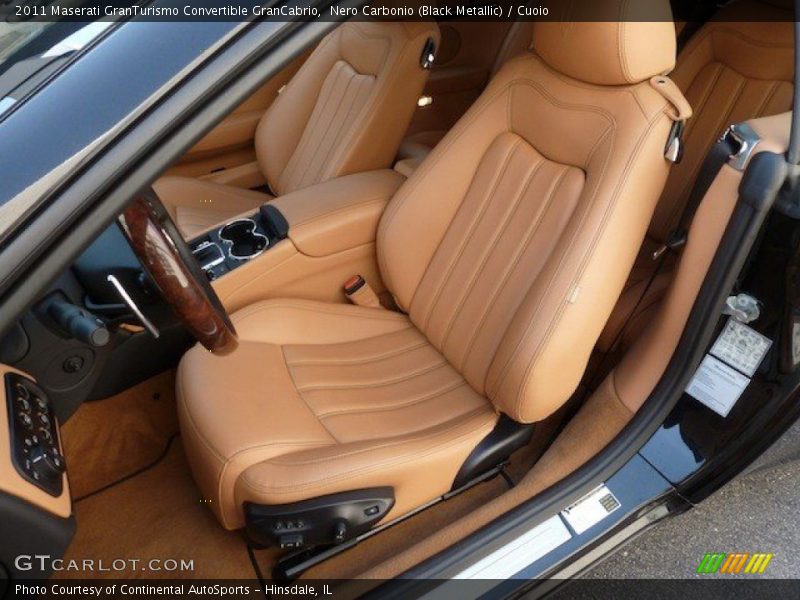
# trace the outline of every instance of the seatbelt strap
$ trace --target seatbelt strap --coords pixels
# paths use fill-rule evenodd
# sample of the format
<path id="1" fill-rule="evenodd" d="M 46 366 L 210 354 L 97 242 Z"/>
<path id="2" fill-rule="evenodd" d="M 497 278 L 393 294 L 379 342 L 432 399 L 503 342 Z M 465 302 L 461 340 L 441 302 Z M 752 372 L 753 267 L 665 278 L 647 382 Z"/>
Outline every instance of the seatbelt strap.
<path id="1" fill-rule="evenodd" d="M 697 209 L 720 170 L 730 157 L 736 150 L 727 130 L 712 147 L 705 159 L 693 186 L 683 210 L 677 227 L 668 235 L 666 240 L 652 255 L 653 260 L 658 260 L 666 251 L 673 251 L 685 245 L 688 235 L 688 231 Z"/>
<path id="2" fill-rule="evenodd" d="M 663 269 L 667 253 L 675 250 L 686 244 L 689 228 L 699 205 L 725 162 L 736 152 L 735 145 L 727 130 L 712 147 L 701 168 L 693 188 L 681 214 L 678 227 L 672 231 L 663 245 L 653 253 L 652 259 L 659 262 L 646 282 L 636 302 L 609 347 L 609 351 L 601 360 L 595 369 L 595 373 L 590 384 L 595 384 L 597 379 L 603 376 L 602 368 L 610 355 L 624 336 L 637 312 L 639 307 L 645 299 L 649 291 Z"/>
<path id="3" fill-rule="evenodd" d="M 362 276 L 356 275 L 346 281 L 343 286 L 345 294 L 350 301 L 355 305 L 373 308 L 382 308 L 378 296 Z"/>

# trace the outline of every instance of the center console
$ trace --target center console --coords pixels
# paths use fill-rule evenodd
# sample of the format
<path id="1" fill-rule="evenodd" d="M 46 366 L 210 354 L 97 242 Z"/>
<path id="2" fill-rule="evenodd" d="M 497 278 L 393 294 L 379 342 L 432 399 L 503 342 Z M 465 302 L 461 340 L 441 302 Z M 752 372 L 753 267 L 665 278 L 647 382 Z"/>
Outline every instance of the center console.
<path id="1" fill-rule="evenodd" d="M 235 219 L 190 241 L 189 246 L 201 267 L 209 279 L 214 280 L 252 259 L 260 255 L 281 240 L 287 238 L 289 226 L 286 220 L 278 209 L 269 204 L 261 206 L 258 213 Z"/>
<path id="2" fill-rule="evenodd" d="M 362 275 L 378 293 L 383 290 L 377 265 L 375 246 L 379 222 L 387 203 L 406 179 L 396 171 L 386 169 L 343 176 L 277 197 L 250 214 L 244 214 L 219 225 L 190 241 L 189 246 L 226 309 L 231 312 L 257 301 L 280 296 L 332 302 L 346 302 L 342 289 L 343 283 L 354 275 Z"/>

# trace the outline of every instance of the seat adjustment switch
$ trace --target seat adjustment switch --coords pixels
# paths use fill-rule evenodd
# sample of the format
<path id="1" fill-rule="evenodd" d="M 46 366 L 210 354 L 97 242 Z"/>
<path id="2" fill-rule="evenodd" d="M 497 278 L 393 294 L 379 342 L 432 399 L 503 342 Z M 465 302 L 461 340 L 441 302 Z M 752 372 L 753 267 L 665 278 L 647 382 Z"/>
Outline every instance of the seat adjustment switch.
<path id="1" fill-rule="evenodd" d="M 261 547 L 278 546 L 282 548 L 307 548 L 345 543 L 365 533 L 386 516 L 394 505 L 394 495 L 392 487 L 380 487 L 333 494 L 294 503 L 278 505 L 264 505 L 248 502 L 244 504 L 247 535 L 252 542 Z"/>

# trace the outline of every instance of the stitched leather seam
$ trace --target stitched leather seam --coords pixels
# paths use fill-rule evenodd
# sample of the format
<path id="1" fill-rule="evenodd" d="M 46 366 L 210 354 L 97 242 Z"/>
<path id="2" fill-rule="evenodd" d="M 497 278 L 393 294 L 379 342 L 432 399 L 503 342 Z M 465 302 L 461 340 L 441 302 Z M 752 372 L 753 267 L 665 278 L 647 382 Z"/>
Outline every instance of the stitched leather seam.
<path id="1" fill-rule="evenodd" d="M 269 494 L 274 496 L 293 495 L 300 491 L 307 492 L 317 489 L 324 489 L 333 483 L 337 483 L 364 476 L 390 468 L 401 467 L 406 464 L 418 461 L 462 444 L 466 441 L 473 441 L 474 432 L 481 428 L 476 426 L 473 430 L 449 443 L 434 447 L 427 451 L 415 454 L 408 458 L 396 459 L 379 463 L 366 468 L 349 470 L 339 475 L 316 480 L 309 483 L 282 487 L 255 484 L 248 476 L 242 478 L 242 483 L 253 492 Z"/>
<path id="2" fill-rule="evenodd" d="M 583 276 L 586 268 L 591 259 L 611 216 L 615 210 L 621 192 L 637 158 L 649 135 L 659 118 L 655 117 L 640 137 L 623 172 L 603 215 L 600 225 L 595 233 L 587 250 L 582 258 L 578 269 L 566 289 L 572 289 Z M 524 399 L 524 384 L 529 378 L 541 355 L 558 326 L 567 306 L 566 295 L 561 300 L 530 360 L 517 391 L 515 403 L 515 413 L 519 415 Z M 551 280 L 550 285 L 556 279 L 564 263 L 564 258 L 571 251 L 578 233 L 582 228 L 583 222 L 590 208 L 588 204 L 567 252 L 565 252 Z M 536 318 L 531 321 L 513 354 L 515 359 Z M 509 360 L 507 367 L 514 361 Z M 665 113 L 660 113 L 663 118 Z"/>
<path id="3" fill-rule="evenodd" d="M 616 120 L 610 112 L 603 108 L 595 105 L 564 102 L 552 96 L 548 90 L 537 82 L 530 80 L 521 80 L 518 85 L 526 85 L 534 89 L 546 100 L 559 109 L 576 112 L 590 112 L 602 117 L 608 122 L 609 126 L 616 126 Z M 558 164 L 564 164 L 585 170 L 591 153 L 590 151 L 580 164 L 564 163 L 547 156 L 541 149 L 537 148 L 535 144 L 531 144 L 535 149 L 547 159 Z M 592 147 L 595 148 L 597 144 L 606 132 L 604 131 L 598 135 L 598 139 Z"/>
<path id="4" fill-rule="evenodd" d="M 437 307 L 444 289 L 449 282 L 456 267 L 463 255 L 478 227 L 482 218 L 491 205 L 500 183 L 503 179 L 508 169 L 512 159 L 520 145 L 522 139 L 518 138 L 514 142 L 504 157 L 500 168 L 491 181 L 481 202 L 478 210 L 474 215 L 465 235 L 463 235 L 454 255 L 450 260 L 447 268 L 430 302 L 430 307 L 426 314 L 420 329 L 424 331 L 428 327 L 431 318 Z M 475 183 L 473 178 L 473 183 L 462 198 L 440 242 L 439 246 L 434 253 L 422 278 L 421 283 L 425 280 L 429 270 L 443 243 L 447 237 L 459 212 L 463 209 L 463 204 Z M 480 169 L 480 164 L 476 172 Z"/>
<path id="5" fill-rule="evenodd" d="M 700 120 L 699 117 L 703 114 L 707 104 L 713 92 L 716 88 L 723 73 L 727 67 L 719 61 L 712 64 L 716 69 L 709 83 L 706 87 L 701 96 L 699 103 L 693 111 L 694 118 L 689 120 L 686 127 L 685 138 L 688 141 Z M 689 87 L 690 91 L 692 86 L 703 71 L 702 68 Z"/>
<path id="6" fill-rule="evenodd" d="M 756 38 L 754 38 L 739 30 L 726 26 L 715 26 L 708 31 L 705 37 L 720 33 L 738 38 L 743 41 L 751 45 L 764 48 L 779 49 L 792 49 L 793 45 L 789 43 L 771 42 Z M 716 58 L 716 53 L 713 54 Z"/>
<path id="7" fill-rule="evenodd" d="M 476 120 L 486 111 L 508 90 L 509 85 L 505 85 L 493 95 L 481 103 L 480 98 L 473 106 L 474 113 L 470 116 L 469 112 L 457 123 L 451 131 L 434 150 L 430 159 L 425 160 L 401 189 L 405 191 L 404 195 L 395 195 L 392 202 L 390 202 L 381 220 L 379 231 L 379 237 L 382 230 L 388 229 L 391 223 L 405 201 L 435 167 L 446 153 L 460 138 L 471 123 Z M 387 274 L 388 270 L 383 253 L 378 253 L 379 266 L 382 273 Z M 423 277 L 428 268 L 427 265 L 423 272 Z M 439 151 L 438 157 L 434 154 Z M 413 303 L 413 298 L 409 304 Z"/>
<path id="8" fill-rule="evenodd" d="M 281 193 L 287 193 L 289 184 L 296 168 L 297 163 L 306 151 L 306 147 L 310 143 L 311 131 L 316 130 L 323 113 L 332 99 L 332 91 L 336 86 L 341 73 L 345 73 L 342 65 L 347 64 L 338 58 L 331 66 L 322 84 L 318 95 L 310 114 L 309 119 L 300 136 L 295 150 L 279 175 L 278 182 L 282 189 Z M 321 98 L 323 103 L 319 105 Z"/>
<path id="9" fill-rule="evenodd" d="M 756 112 L 756 115 L 759 117 L 764 116 L 767 107 L 774 97 L 779 87 L 779 81 L 772 81 L 769 86 L 768 91 Z"/>
<path id="10" fill-rule="evenodd" d="M 429 347 L 429 343 L 426 340 L 412 345 L 397 349 L 366 357 L 361 357 L 350 359 L 340 359 L 336 358 L 330 359 L 302 359 L 292 362 L 287 362 L 288 365 L 293 367 L 312 366 L 335 366 L 360 365 L 378 362 L 390 358 L 403 355 L 424 347 Z"/>
<path id="11" fill-rule="evenodd" d="M 331 124 L 336 123 L 335 133 L 331 134 L 329 127 L 319 141 L 314 153 L 306 168 L 300 178 L 303 187 L 325 179 L 321 174 L 334 157 L 337 144 L 344 136 L 343 132 L 353 127 L 357 122 L 356 117 L 362 109 L 372 92 L 372 85 L 376 82 L 365 78 L 370 76 L 359 75 L 355 88 L 347 99 L 348 105 L 343 116 L 339 117 L 337 123 L 337 116 L 342 108 L 341 104 L 330 120 Z M 317 160 L 318 153 L 323 149 L 322 158 Z M 330 142 L 326 143 L 329 138 Z"/>
<path id="12" fill-rule="evenodd" d="M 477 408 L 456 416 L 449 421 L 437 425 L 430 432 L 398 436 L 399 439 L 377 443 L 366 448 L 356 449 L 330 456 L 308 459 L 294 459 L 289 455 L 278 456 L 266 461 L 277 466 L 301 466 L 319 464 L 368 453 L 378 450 L 396 447 L 411 443 L 423 442 L 439 438 L 444 434 L 449 433 L 460 428 L 465 428 L 473 421 L 478 421 L 479 416 L 486 413 L 487 408 Z"/>
<path id="13" fill-rule="evenodd" d="M 308 402 L 298 387 L 292 368 L 287 363 L 284 346 L 280 346 L 281 356 L 292 386 L 293 386 L 298 396 L 305 405 L 309 412 L 316 417 L 316 419 L 334 441 L 338 444 L 339 440 L 327 426 L 320 420 L 313 407 Z"/>
<path id="14" fill-rule="evenodd" d="M 303 188 L 303 179 L 309 167 L 313 163 L 332 127 L 341 126 L 341 122 L 337 123 L 336 117 L 345 102 L 352 102 L 348 95 L 352 86 L 358 75 L 351 75 L 346 71 L 347 67 L 355 73 L 350 64 L 340 60 L 336 65 L 338 70 L 316 118 L 315 124 L 327 116 L 327 122 L 321 132 L 316 124 L 312 127 L 308 126 L 304 131 L 301 145 L 302 151 L 298 151 L 296 161 L 287 170 L 287 180 L 286 185 L 293 189 Z M 339 80 L 344 78 L 346 82 L 342 92 L 336 99 L 334 93 Z M 335 98 L 335 109 L 331 112 L 328 107 Z M 309 154 L 306 148 L 315 142 Z M 300 167 L 301 161 L 306 163 L 304 168 Z"/>
<path id="15" fill-rule="evenodd" d="M 552 205 L 553 200 L 557 196 L 556 192 L 565 179 L 570 167 L 565 166 L 561 176 L 554 182 L 540 216 L 529 229 L 519 246 L 515 257 L 498 286 L 487 300 L 486 309 L 473 329 L 470 339 L 466 346 L 466 351 L 461 362 L 461 366 L 467 363 L 472 353 L 475 344 L 496 299 L 503 291 L 509 279 L 519 264 L 524 254 L 537 234 L 546 214 Z M 486 385 L 485 379 L 483 385 L 485 389 Z"/>
<path id="16" fill-rule="evenodd" d="M 382 40 L 388 43 L 386 52 L 378 68 L 376 73 L 362 73 L 354 68 L 355 72 L 361 75 L 368 75 L 373 77 L 377 77 L 379 73 L 383 70 L 391 54 L 393 43 L 392 36 L 380 31 L 365 31 L 357 21 L 352 21 L 352 30 L 359 35 L 362 39 L 377 40 Z M 384 27 L 389 23 L 383 23 Z"/>
<path id="17" fill-rule="evenodd" d="M 373 97 L 367 99 L 358 116 L 366 124 L 362 128 L 352 128 L 328 162 L 329 166 L 323 177 L 324 180 L 342 173 L 344 164 L 350 159 L 354 150 L 368 132 L 371 124 L 376 118 L 374 114 L 370 116 L 370 111 L 373 107 L 382 105 L 398 79 L 400 73 L 395 69 L 384 69 L 392 52 L 388 52 L 380 71 L 387 79 L 385 83 L 379 83 L 381 76 L 376 79 L 375 89 L 371 93 Z M 417 48 L 418 38 L 432 36 L 433 32 L 423 32 L 413 39 L 405 39 L 397 56 L 393 61 L 393 64 L 403 64 L 407 56 Z"/>
<path id="18" fill-rule="evenodd" d="M 259 125 L 265 122 L 265 129 L 270 130 L 269 121 L 276 108 L 286 103 L 291 95 L 291 91 L 298 85 L 297 81 L 302 81 L 303 75 L 309 70 L 318 56 L 324 57 L 326 49 L 338 43 L 342 29 L 335 29 L 331 35 L 324 37 L 317 47 L 300 67 L 294 77 L 289 79 L 285 92 L 277 97 L 273 103 L 267 110 Z M 270 190 L 277 191 L 282 195 L 285 191 L 282 184 L 285 172 L 294 154 L 292 153 L 282 167 L 278 167 L 277 181 L 268 183 Z M 256 154 L 259 165 L 265 164 L 264 159 L 259 154 L 258 148 L 260 144 L 256 143 Z M 296 141 L 298 145 L 302 137 L 302 131 Z M 308 116 L 309 120 L 313 114 L 313 106 Z M 267 170 L 266 166 L 262 169 L 266 177 Z M 325 81 L 320 88 L 320 94 Z M 256 131 L 256 137 L 260 137 Z"/>
<path id="19" fill-rule="evenodd" d="M 320 419 L 346 415 L 359 414 L 367 414 L 379 412 L 386 412 L 412 406 L 433 400 L 462 387 L 467 386 L 467 383 L 461 378 L 444 387 L 424 395 L 389 404 L 379 405 L 372 405 L 368 407 L 364 407 L 345 409 L 335 409 L 325 412 L 321 412 L 317 415 Z"/>
<path id="20" fill-rule="evenodd" d="M 522 186 L 518 191 L 516 197 L 507 205 L 505 218 L 491 240 L 483 244 L 484 250 L 483 255 L 476 269 L 470 278 L 469 282 L 465 282 L 458 302 L 445 328 L 445 332 L 441 344 L 442 349 L 446 346 L 454 324 L 463 308 L 464 304 L 470 296 L 477 281 L 483 273 L 486 265 L 496 248 L 498 241 L 504 236 L 509 224 L 529 189 L 536 175 L 546 162 L 541 156 L 529 169 Z"/>
<path id="21" fill-rule="evenodd" d="M 243 484 L 255 492 L 265 492 L 278 495 L 293 493 L 298 490 L 307 490 L 326 485 L 332 482 L 343 481 L 354 477 L 361 476 L 389 467 L 394 467 L 409 463 L 446 450 L 472 438 L 475 432 L 485 426 L 484 422 L 480 421 L 468 431 L 454 438 L 432 446 L 424 451 L 415 453 L 411 456 L 391 459 L 372 464 L 368 468 L 358 469 L 352 469 L 346 472 L 307 483 L 298 485 L 284 486 L 271 486 L 252 481 L 251 473 L 244 473 L 241 478 Z M 271 460 L 263 462 L 279 466 L 297 466 L 334 461 L 344 457 L 369 452 L 373 452 L 378 449 L 420 441 L 424 439 L 441 436 L 441 432 L 436 434 L 422 438 L 414 438 L 389 445 L 380 445 L 344 455 L 340 455 L 312 461 L 296 462 L 282 462 Z M 479 409 L 466 415 L 470 417 L 484 411 Z"/>
<path id="22" fill-rule="evenodd" d="M 443 156 L 448 156 L 448 150 L 456 144 L 473 123 L 506 94 L 516 85 L 529 85 L 540 92 L 544 99 L 565 110 L 582 111 L 590 111 L 607 119 L 611 128 L 617 124 L 612 114 L 601 107 L 577 104 L 563 103 L 544 93 L 542 88 L 528 79 L 516 77 L 505 84 L 492 95 L 483 100 L 479 99 L 470 111 L 475 111 L 464 116 L 437 147 L 430 159 L 426 160 L 403 187 L 404 195 L 396 195 L 385 211 L 379 229 L 379 245 L 382 232 L 388 230 L 396 215 L 406 201 L 436 167 Z M 381 272 L 388 278 L 389 271 L 384 253 L 378 252 L 378 260 Z M 540 59 L 532 55 L 519 60 L 520 65 L 529 60 L 536 62 L 552 73 L 556 73 Z M 430 259 L 412 295 L 411 304 L 421 281 L 430 266 Z M 591 89 L 599 89 L 599 86 L 587 86 Z M 575 82 L 569 82 L 572 86 Z M 431 257 L 435 256 L 435 251 Z"/>
<path id="23" fill-rule="evenodd" d="M 365 389 L 369 389 L 389 386 L 407 381 L 440 369 L 450 365 L 444 360 L 396 377 L 356 384 L 337 384 L 333 383 L 323 384 L 316 384 L 297 387 L 298 392 L 338 390 Z"/>

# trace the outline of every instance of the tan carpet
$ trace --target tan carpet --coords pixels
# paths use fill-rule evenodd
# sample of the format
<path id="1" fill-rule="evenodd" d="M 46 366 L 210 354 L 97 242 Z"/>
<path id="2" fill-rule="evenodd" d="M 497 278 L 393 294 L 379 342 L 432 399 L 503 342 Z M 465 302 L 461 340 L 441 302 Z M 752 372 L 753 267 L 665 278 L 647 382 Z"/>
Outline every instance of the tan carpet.
<path id="1" fill-rule="evenodd" d="M 153 559 L 193 560 L 193 570 L 181 573 L 151 571 L 129 568 L 123 571 L 100 573 L 99 577 L 150 578 L 254 578 L 241 533 L 224 531 L 208 509 L 201 504 L 199 492 L 194 484 L 179 439 L 172 444 L 166 458 L 155 467 L 103 492 L 76 503 L 77 533 L 65 559 L 101 559 L 108 564 L 115 559 L 139 559 L 144 563 Z M 84 573 L 64 572 L 62 577 L 86 577 Z M 270 559 L 261 551 L 265 565 Z"/>
<path id="2" fill-rule="evenodd" d="M 103 487 L 150 464 L 161 455 L 169 440 L 178 430 L 174 393 L 174 372 L 168 371 L 135 386 L 120 394 L 104 400 L 84 403 L 61 428 L 61 436 L 68 468 L 72 498 L 80 498 Z"/>

